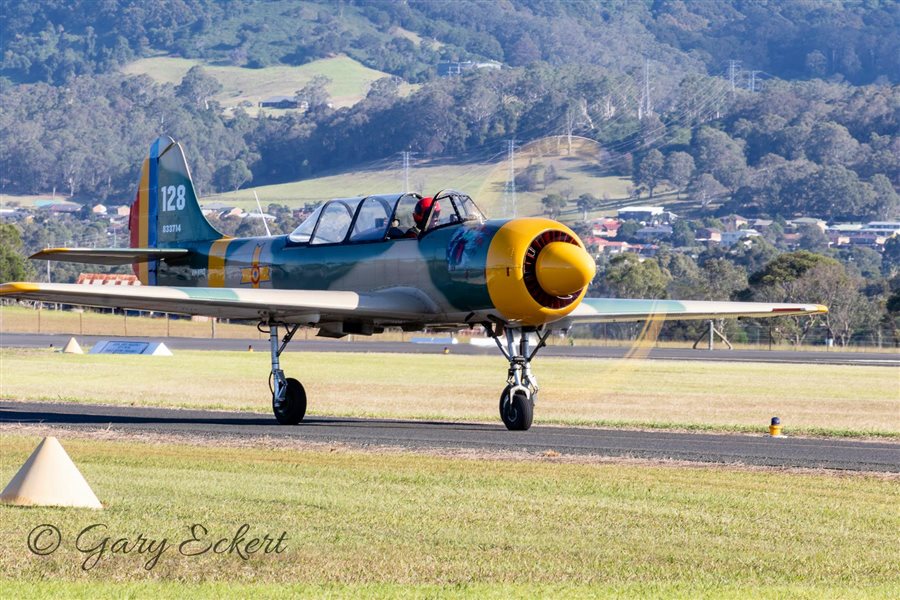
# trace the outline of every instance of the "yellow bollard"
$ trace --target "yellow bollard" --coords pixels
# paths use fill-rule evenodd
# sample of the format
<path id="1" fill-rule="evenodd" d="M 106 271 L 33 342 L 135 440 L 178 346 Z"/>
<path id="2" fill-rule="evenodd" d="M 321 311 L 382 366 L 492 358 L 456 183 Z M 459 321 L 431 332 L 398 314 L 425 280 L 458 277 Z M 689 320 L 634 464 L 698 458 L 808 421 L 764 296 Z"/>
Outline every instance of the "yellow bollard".
<path id="1" fill-rule="evenodd" d="M 780 418 L 776 416 L 772 418 L 770 423 L 769 430 L 770 436 L 775 437 L 782 435 L 782 428 Z"/>

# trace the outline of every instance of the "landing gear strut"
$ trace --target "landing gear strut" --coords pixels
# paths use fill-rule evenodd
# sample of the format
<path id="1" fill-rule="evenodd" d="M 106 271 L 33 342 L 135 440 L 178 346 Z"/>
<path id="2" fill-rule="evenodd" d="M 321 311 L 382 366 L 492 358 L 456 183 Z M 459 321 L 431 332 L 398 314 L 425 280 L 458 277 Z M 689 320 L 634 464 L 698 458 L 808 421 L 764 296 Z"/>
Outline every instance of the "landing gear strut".
<path id="1" fill-rule="evenodd" d="M 285 328 L 286 332 L 280 343 L 278 331 L 279 323 L 271 321 L 267 323 L 269 331 L 272 370 L 270 376 L 270 387 L 272 395 L 273 412 L 278 423 L 285 425 L 294 425 L 302 421 L 305 415 L 307 403 L 305 390 L 298 380 L 291 378 L 286 378 L 280 367 L 279 357 L 298 329 L 300 325 L 292 325 L 282 324 Z M 263 323 L 258 327 L 263 332 Z"/>
<path id="2" fill-rule="evenodd" d="M 509 363 L 507 385 L 501 394 L 499 408 L 502 421 L 509 430 L 527 430 L 532 426 L 534 404 L 539 390 L 538 383 L 530 368 L 530 363 L 539 350 L 544 346 L 551 330 L 530 329 L 506 326 L 502 333 L 493 327 L 485 327 Z M 529 335 L 532 331 L 538 335 L 538 344 L 531 350 Z"/>

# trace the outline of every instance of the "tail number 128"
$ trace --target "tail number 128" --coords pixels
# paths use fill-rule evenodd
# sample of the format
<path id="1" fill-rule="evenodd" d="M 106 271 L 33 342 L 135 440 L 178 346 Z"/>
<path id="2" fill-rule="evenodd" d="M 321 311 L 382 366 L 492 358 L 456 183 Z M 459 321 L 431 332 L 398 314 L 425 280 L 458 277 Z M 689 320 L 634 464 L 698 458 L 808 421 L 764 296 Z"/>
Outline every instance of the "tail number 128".
<path id="1" fill-rule="evenodd" d="M 160 199 L 162 210 L 166 212 L 171 211 L 182 211 L 185 207 L 186 201 L 185 197 L 186 191 L 185 185 L 173 186 L 164 186 L 160 188 Z"/>

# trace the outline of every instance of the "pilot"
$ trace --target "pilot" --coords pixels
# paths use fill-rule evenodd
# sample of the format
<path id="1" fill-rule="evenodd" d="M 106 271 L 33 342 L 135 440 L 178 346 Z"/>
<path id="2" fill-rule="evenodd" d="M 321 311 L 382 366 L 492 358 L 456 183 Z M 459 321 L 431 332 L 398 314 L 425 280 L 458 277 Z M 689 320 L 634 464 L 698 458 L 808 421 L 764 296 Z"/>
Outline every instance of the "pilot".
<path id="1" fill-rule="evenodd" d="M 428 223 L 426 223 L 430 213 L 432 224 L 439 218 L 440 212 L 440 204 L 431 197 L 424 197 L 417 202 L 413 212 L 413 217 L 415 225 L 406 232 L 406 237 L 417 237 L 428 228 Z"/>

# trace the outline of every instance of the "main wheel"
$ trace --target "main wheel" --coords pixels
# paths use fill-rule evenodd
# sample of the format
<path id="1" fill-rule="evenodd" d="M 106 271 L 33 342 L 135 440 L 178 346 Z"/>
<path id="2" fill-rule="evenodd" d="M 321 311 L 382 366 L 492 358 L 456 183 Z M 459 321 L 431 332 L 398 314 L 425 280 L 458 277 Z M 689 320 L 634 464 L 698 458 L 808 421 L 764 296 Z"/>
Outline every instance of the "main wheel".
<path id="1" fill-rule="evenodd" d="M 286 384 L 285 398 L 280 407 L 276 406 L 273 399 L 273 409 L 277 422 L 284 425 L 294 425 L 302 421 L 305 415 L 307 404 L 307 400 L 305 390 L 298 380 L 291 378 L 286 378 Z"/>
<path id="2" fill-rule="evenodd" d="M 534 402 L 531 396 L 526 390 L 519 388 L 509 397 L 512 390 L 512 386 L 507 386 L 504 390 L 501 396 L 499 405 L 501 418 L 508 430 L 515 431 L 522 431 L 527 430 L 532 426 Z"/>

